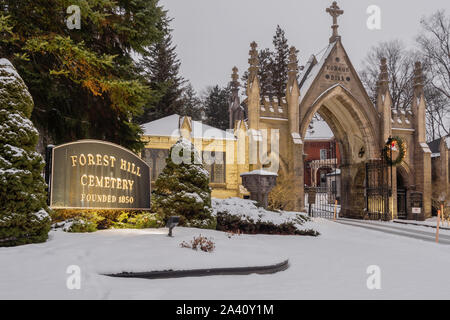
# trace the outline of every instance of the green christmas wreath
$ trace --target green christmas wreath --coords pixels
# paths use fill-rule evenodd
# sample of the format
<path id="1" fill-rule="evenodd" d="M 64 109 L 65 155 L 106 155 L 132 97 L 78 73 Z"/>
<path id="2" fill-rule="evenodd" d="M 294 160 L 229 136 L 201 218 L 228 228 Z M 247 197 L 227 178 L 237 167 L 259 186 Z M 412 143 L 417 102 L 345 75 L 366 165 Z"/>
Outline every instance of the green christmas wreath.
<path id="1" fill-rule="evenodd" d="M 404 160 L 406 152 L 406 148 L 405 143 L 402 138 L 401 138 L 397 136 L 395 137 L 390 137 L 387 141 L 383 150 L 383 154 L 384 158 L 389 165 L 396 166 L 398 165 Z M 391 150 L 394 148 L 398 148 L 399 153 L 396 159 L 394 159 L 393 160 Z"/>

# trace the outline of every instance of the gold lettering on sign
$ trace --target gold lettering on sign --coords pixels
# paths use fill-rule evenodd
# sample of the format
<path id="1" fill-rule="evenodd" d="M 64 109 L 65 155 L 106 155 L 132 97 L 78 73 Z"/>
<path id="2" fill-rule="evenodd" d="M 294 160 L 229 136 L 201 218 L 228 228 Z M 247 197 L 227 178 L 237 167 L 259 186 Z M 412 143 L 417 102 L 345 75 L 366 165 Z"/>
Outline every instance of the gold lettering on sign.
<path id="1" fill-rule="evenodd" d="M 133 180 L 117 178 L 104 176 L 100 176 L 83 174 L 80 178 L 80 182 L 82 186 L 95 187 L 110 189 L 128 190 L 132 191 L 134 183 Z"/>
<path id="2" fill-rule="evenodd" d="M 81 154 L 79 157 L 79 162 L 81 166 L 85 166 L 86 164 L 86 158 L 84 154 Z"/>
<path id="3" fill-rule="evenodd" d="M 122 159 L 121 160 L 121 164 L 120 169 L 126 171 L 126 169 L 127 161 L 126 161 Z"/>
<path id="4" fill-rule="evenodd" d="M 76 165 L 77 156 L 71 156 L 72 162 L 72 167 L 75 167 Z"/>
<path id="5" fill-rule="evenodd" d="M 110 157 L 111 164 L 111 168 L 114 168 L 114 164 L 116 160 L 117 159 L 113 156 Z"/>
<path id="6" fill-rule="evenodd" d="M 74 167 L 81 166 L 79 167 L 90 166 L 101 166 L 114 168 L 115 166 L 116 159 L 114 156 L 98 154 L 88 154 L 86 155 L 82 153 L 78 155 L 70 155 L 71 162 L 71 166 Z M 134 163 L 120 158 L 120 168 L 121 170 L 135 175 L 141 177 L 140 171 L 140 167 Z"/>

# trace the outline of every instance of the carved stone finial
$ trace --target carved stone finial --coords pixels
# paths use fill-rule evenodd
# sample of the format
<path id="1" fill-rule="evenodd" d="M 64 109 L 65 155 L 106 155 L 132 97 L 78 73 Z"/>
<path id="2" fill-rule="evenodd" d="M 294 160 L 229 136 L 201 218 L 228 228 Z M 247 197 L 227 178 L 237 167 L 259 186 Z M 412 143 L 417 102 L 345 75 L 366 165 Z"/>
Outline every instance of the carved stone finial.
<path id="1" fill-rule="evenodd" d="M 232 94 L 229 103 L 229 123 L 230 129 L 234 129 L 236 121 L 244 120 L 244 111 L 240 103 L 239 92 L 239 88 L 240 84 L 238 80 L 239 76 L 238 73 L 238 69 L 235 65 L 232 70 L 233 72 L 231 76 L 232 80 L 230 84 L 231 88 L 231 92 Z"/>
<path id="2" fill-rule="evenodd" d="M 249 81 L 251 82 L 256 76 L 258 72 L 258 68 L 259 62 L 257 48 L 257 43 L 253 41 L 250 45 L 251 49 L 249 52 L 250 57 L 248 61 L 250 65 L 249 70 Z"/>
<path id="3" fill-rule="evenodd" d="M 233 74 L 232 72 L 231 79 L 232 79 L 231 84 L 232 89 L 236 89 L 239 90 L 239 86 L 240 84 L 238 80 L 238 78 L 239 80 L 238 69 L 235 65 L 232 69 Z"/>
<path id="4" fill-rule="evenodd" d="M 296 49 L 293 45 L 290 49 L 289 54 L 288 73 L 288 77 L 291 78 L 296 78 L 299 68 L 298 66 L 297 51 Z"/>
<path id="5" fill-rule="evenodd" d="M 415 62 L 414 75 L 414 88 L 419 90 L 423 90 L 423 76 L 422 65 L 420 61 L 416 61 L 418 62 Z"/>
<path id="6" fill-rule="evenodd" d="M 387 60 L 384 56 L 380 61 L 380 80 L 387 81 L 388 81 L 388 75 Z"/>
<path id="7" fill-rule="evenodd" d="M 332 36 L 330 39 L 330 43 L 336 41 L 339 36 L 337 30 L 339 26 L 337 23 L 337 18 L 345 12 L 339 8 L 336 1 L 335 0 L 329 8 L 326 8 L 326 12 L 330 14 L 332 16 L 333 20 L 332 29 L 333 31 Z"/>
<path id="8" fill-rule="evenodd" d="M 384 57 L 380 59 L 380 72 L 379 77 L 377 83 L 378 90 L 382 90 L 381 91 L 383 94 L 385 90 L 388 89 L 388 84 L 389 84 L 388 80 L 388 76 L 387 59 Z"/>

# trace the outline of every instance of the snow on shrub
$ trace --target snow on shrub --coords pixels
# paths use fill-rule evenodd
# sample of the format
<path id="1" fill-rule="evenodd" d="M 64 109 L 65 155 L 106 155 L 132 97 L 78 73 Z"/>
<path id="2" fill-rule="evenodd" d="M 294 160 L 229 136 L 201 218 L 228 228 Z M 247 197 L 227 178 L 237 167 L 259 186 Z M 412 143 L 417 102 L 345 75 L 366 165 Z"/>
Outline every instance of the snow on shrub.
<path id="1" fill-rule="evenodd" d="M 304 229 L 303 224 L 310 220 L 305 214 L 295 213 L 269 211 L 257 206 L 254 201 L 237 198 L 230 198 L 228 199 L 212 199 L 214 214 L 217 220 L 217 230 L 229 232 L 239 232 L 251 234 L 278 234 L 305 235 L 316 236 L 320 234 L 316 231 L 311 229 Z"/>
<path id="2" fill-rule="evenodd" d="M 211 202 L 211 190 L 209 186 L 209 174 L 201 162 L 197 151 L 190 141 L 182 138 L 170 149 L 169 156 L 166 160 L 166 165 L 162 172 L 159 176 L 155 183 L 154 196 L 154 208 L 165 217 L 174 216 L 180 216 L 180 225 L 192 227 L 207 228 L 214 229 L 216 224 L 212 215 Z"/>
<path id="3" fill-rule="evenodd" d="M 38 132 L 29 119 L 33 108 L 33 101 L 25 84 L 10 62 L 5 59 L 0 59 L 0 196 L 0 246 L 10 246 L 47 241 L 51 220 L 48 214 L 46 185 L 41 175 L 44 163 L 40 154 L 35 151 L 38 140 Z"/>

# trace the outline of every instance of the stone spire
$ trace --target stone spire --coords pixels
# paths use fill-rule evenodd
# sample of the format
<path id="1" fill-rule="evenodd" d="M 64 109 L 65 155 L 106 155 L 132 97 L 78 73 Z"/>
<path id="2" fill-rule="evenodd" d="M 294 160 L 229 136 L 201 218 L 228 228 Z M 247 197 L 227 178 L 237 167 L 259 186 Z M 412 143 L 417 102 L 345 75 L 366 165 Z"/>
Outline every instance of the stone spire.
<path id="1" fill-rule="evenodd" d="M 383 94 L 388 90 L 389 84 L 388 78 L 387 59 L 384 57 L 380 59 L 380 72 L 379 77 L 377 83 L 377 92 Z"/>
<path id="2" fill-rule="evenodd" d="M 392 134 L 392 115 L 391 117 L 392 100 L 389 89 L 388 69 L 387 64 L 387 59 L 384 57 L 380 59 L 380 72 L 377 83 L 377 98 L 376 103 L 377 109 L 380 115 L 380 144 L 383 145 Z"/>
<path id="3" fill-rule="evenodd" d="M 417 61 L 415 64 L 414 73 L 414 92 L 417 97 L 420 97 L 421 94 L 423 94 L 423 86 L 424 88 L 423 79 L 423 75 L 422 66 L 421 62 Z"/>
<path id="4" fill-rule="evenodd" d="M 412 109 L 414 116 L 414 122 L 415 132 L 416 138 L 419 143 L 426 143 L 426 129 L 425 124 L 426 120 L 426 102 L 424 96 L 424 80 L 421 61 L 420 63 L 419 61 L 415 63 L 413 83 L 414 87 L 414 91 L 412 105 Z"/>
<path id="5" fill-rule="evenodd" d="M 296 49 L 293 45 L 290 49 L 289 55 L 288 72 L 288 79 L 290 79 L 297 78 L 298 70 L 297 50 Z"/>
<path id="6" fill-rule="evenodd" d="M 247 90 L 246 89 L 247 99 L 247 111 L 248 125 L 249 129 L 258 130 L 259 128 L 260 101 L 260 88 L 258 76 L 259 62 L 256 42 L 253 41 L 250 45 L 251 49 L 249 52 L 250 57 L 248 61 L 249 62 Z"/>
<path id="7" fill-rule="evenodd" d="M 232 79 L 231 84 L 232 91 L 236 90 L 239 91 L 239 86 L 240 84 L 238 80 L 239 79 L 238 70 L 238 69 L 235 65 L 232 69 L 232 73 L 231 78 Z"/>
<path id="8" fill-rule="evenodd" d="M 331 38 L 329 39 L 330 43 L 332 43 L 336 41 L 340 36 L 338 34 L 338 30 L 337 30 L 339 26 L 337 23 L 337 18 L 345 12 L 339 8 L 336 1 L 334 1 L 331 6 L 332 7 L 327 8 L 326 11 L 328 13 L 332 16 L 333 20 L 332 28 L 333 32 Z"/>
<path id="9" fill-rule="evenodd" d="M 288 77 L 286 89 L 286 98 L 288 106 L 288 113 L 289 129 L 291 133 L 298 133 L 299 129 L 299 102 L 300 92 L 298 83 L 297 79 L 298 73 L 298 69 L 297 51 L 295 47 L 291 47 L 289 54 L 288 73 Z"/>
<path id="10" fill-rule="evenodd" d="M 244 111 L 240 103 L 239 92 L 239 88 L 240 84 L 238 80 L 239 78 L 238 72 L 238 68 L 236 66 L 232 68 L 232 73 L 231 77 L 232 81 L 230 82 L 231 90 L 232 95 L 229 104 L 229 129 L 235 129 L 235 123 L 240 120 L 244 120 Z"/>
<path id="11" fill-rule="evenodd" d="M 250 66 L 249 67 L 249 76 L 248 78 L 249 84 L 253 82 L 254 78 L 257 76 L 259 68 L 259 62 L 257 48 L 257 43 L 253 41 L 250 45 L 251 49 L 249 52 L 250 57 L 248 61 Z"/>

